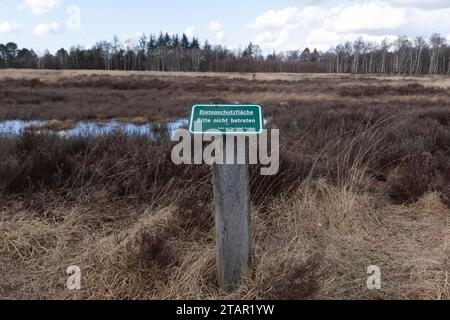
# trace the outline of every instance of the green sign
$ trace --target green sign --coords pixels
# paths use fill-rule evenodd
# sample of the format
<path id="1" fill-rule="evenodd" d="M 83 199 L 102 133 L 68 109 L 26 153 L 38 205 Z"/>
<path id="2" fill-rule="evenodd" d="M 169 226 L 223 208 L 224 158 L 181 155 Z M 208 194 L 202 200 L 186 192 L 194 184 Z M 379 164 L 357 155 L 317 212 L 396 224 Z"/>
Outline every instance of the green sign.
<path id="1" fill-rule="evenodd" d="M 191 108 L 189 129 L 191 133 L 198 134 L 210 133 L 213 134 L 261 134 L 264 128 L 264 120 L 262 107 L 259 105 L 195 105 Z"/>

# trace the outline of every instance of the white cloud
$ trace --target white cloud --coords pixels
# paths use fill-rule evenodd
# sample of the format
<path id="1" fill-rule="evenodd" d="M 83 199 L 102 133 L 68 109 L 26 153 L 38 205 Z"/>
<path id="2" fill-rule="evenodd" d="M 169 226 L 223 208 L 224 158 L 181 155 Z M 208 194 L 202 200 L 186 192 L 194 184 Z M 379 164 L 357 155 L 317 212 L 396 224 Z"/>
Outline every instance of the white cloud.
<path id="1" fill-rule="evenodd" d="M 425 34 L 429 34 L 437 32 L 439 33 L 446 34 L 450 28 L 450 8 L 446 8 L 448 9 L 430 10 L 414 9 L 410 11 L 408 19 L 408 29 L 412 31 L 417 35 Z"/>
<path id="2" fill-rule="evenodd" d="M 286 30 L 282 30 L 282 31 L 278 33 L 268 32 L 261 33 L 257 36 L 255 41 L 261 48 L 266 49 L 276 49 L 281 47 L 288 41 L 289 37 L 289 32 Z"/>
<path id="3" fill-rule="evenodd" d="M 21 31 L 22 29 L 21 25 L 18 24 L 14 22 L 2 21 L 4 22 L 0 22 L 0 33 L 12 33 Z"/>
<path id="4" fill-rule="evenodd" d="M 394 6 L 403 7 L 429 8 L 439 9 L 440 8 L 450 8 L 450 1 L 446 0 L 384 0 L 383 2 L 390 4 Z"/>
<path id="5" fill-rule="evenodd" d="M 35 26 L 33 33 L 34 35 L 41 36 L 53 33 L 57 33 L 60 32 L 61 28 L 59 23 L 55 22 L 51 23 L 42 23 Z"/>
<path id="6" fill-rule="evenodd" d="M 346 33 L 340 34 L 335 31 L 331 31 L 324 29 L 318 29 L 310 31 L 304 43 L 304 47 L 315 48 L 321 51 L 325 51 L 332 47 L 342 44 L 346 42 L 352 42 L 356 40 L 361 37 L 366 41 L 374 43 L 380 43 L 385 39 L 386 39 L 392 42 L 397 38 L 397 35 L 383 35 L 377 36 L 364 33 Z"/>
<path id="7" fill-rule="evenodd" d="M 192 27 L 188 27 L 184 32 L 185 33 L 187 37 L 192 38 L 194 36 L 195 32 L 195 28 L 191 26 Z"/>
<path id="8" fill-rule="evenodd" d="M 222 30 L 222 26 L 218 21 L 212 20 L 209 23 L 209 30 L 212 32 L 217 32 L 221 30 Z"/>
<path id="9" fill-rule="evenodd" d="M 225 40 L 225 36 L 224 32 L 220 31 L 216 33 L 215 38 L 216 40 L 220 42 L 224 42 Z"/>
<path id="10" fill-rule="evenodd" d="M 325 25 L 329 28 L 340 32 L 387 29 L 395 29 L 400 27 L 406 23 L 406 10 L 402 8 L 394 8 L 384 3 L 376 2 L 366 2 L 368 3 L 357 4 L 342 8 L 335 16 L 330 16 L 330 19 L 326 20 Z"/>
<path id="11" fill-rule="evenodd" d="M 279 10 L 269 10 L 254 19 L 247 27 L 259 31 L 255 36 L 255 42 L 260 44 L 262 48 L 280 50 L 299 49 L 307 46 L 324 51 L 346 41 L 354 41 L 361 36 L 368 41 L 379 42 L 385 38 L 391 39 L 399 35 L 406 35 L 413 38 L 418 35 L 427 37 L 436 32 L 446 36 L 450 27 L 450 1 L 432 0 L 427 1 L 417 0 L 341 0 L 340 2 L 323 0 L 318 2 L 299 0 L 303 7 L 289 7 Z"/>
<path id="12" fill-rule="evenodd" d="M 406 7 L 413 8 L 438 9 L 443 8 L 450 8 L 450 0 L 378 0 L 378 2 L 382 2 L 389 5 L 406 8 Z M 297 0 L 298 3 L 305 6 L 324 6 L 335 5 L 336 1 L 330 0 Z M 367 0 L 340 0 L 341 4 L 348 5 L 358 3 L 364 3 L 369 1 Z"/>
<path id="13" fill-rule="evenodd" d="M 331 46 L 335 46 L 340 44 L 341 38 L 336 31 L 330 31 L 326 29 L 317 29 L 310 31 L 305 41 L 305 47 L 314 48 L 323 51 L 327 50 Z"/>
<path id="14" fill-rule="evenodd" d="M 322 26 L 339 31 L 351 31 L 371 29 L 389 29 L 401 27 L 405 22 L 405 17 L 406 13 L 404 9 L 394 8 L 384 3 L 377 1 L 346 6 L 340 5 L 327 9 L 316 7 L 308 7 L 301 9 L 294 7 L 290 7 L 278 11 L 270 10 L 256 18 L 254 22 L 249 24 L 248 27 L 258 30 L 280 28 L 292 28 Z"/>
<path id="15" fill-rule="evenodd" d="M 214 33 L 214 40 L 218 41 L 218 42 L 222 43 L 226 41 L 226 37 L 224 32 L 223 31 L 223 27 L 220 22 L 213 20 L 212 19 L 209 23 L 209 31 Z"/>
<path id="16" fill-rule="evenodd" d="M 253 23 L 249 24 L 248 27 L 259 30 L 264 29 L 274 28 L 281 27 L 285 27 L 293 23 L 297 22 L 297 18 L 300 11 L 297 7 L 289 7 L 288 8 L 276 11 L 274 10 L 270 10 L 258 17 L 256 19 Z"/>
<path id="17" fill-rule="evenodd" d="M 300 4 L 309 6 L 310 5 L 319 5 L 326 1 L 324 0 L 297 0 Z"/>
<path id="18" fill-rule="evenodd" d="M 18 10 L 25 10 L 29 9 L 35 15 L 41 15 L 45 14 L 54 9 L 58 8 L 60 5 L 60 0 L 23 0 L 25 1 L 17 5 Z"/>

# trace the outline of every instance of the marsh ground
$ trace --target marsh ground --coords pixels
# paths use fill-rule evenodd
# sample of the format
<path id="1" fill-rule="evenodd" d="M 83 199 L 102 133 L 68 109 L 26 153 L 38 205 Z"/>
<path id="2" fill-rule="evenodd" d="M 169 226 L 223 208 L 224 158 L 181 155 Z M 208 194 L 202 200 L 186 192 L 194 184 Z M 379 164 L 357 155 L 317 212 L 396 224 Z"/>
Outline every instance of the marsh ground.
<path id="1" fill-rule="evenodd" d="M 124 73 L 120 72 L 1 70 L 0 75 L 0 119 L 35 119 L 74 122 L 82 120 L 102 121 L 112 119 L 145 122 L 174 120 L 187 117 L 189 106 L 194 103 L 237 102 L 263 104 L 271 127 L 281 129 L 281 170 L 277 176 L 261 177 L 257 168 L 251 167 L 253 250 L 253 266 L 241 287 L 231 295 L 224 294 L 216 287 L 211 176 L 208 166 L 174 166 L 170 160 L 171 142 L 163 135 L 154 141 L 142 136 L 119 133 L 63 138 L 57 135 L 26 132 L 20 137 L 0 137 L 0 298 L 24 298 L 89 299 L 189 298 L 360 299 L 399 298 L 450 299 L 450 223 L 450 79 L 439 77 L 386 77 L 341 75 Z M 78 264 L 82 270 L 82 290 L 75 292 L 66 290 L 66 267 Z M 366 285 L 368 265 L 378 265 L 382 272 L 382 291 L 368 291 Z"/>

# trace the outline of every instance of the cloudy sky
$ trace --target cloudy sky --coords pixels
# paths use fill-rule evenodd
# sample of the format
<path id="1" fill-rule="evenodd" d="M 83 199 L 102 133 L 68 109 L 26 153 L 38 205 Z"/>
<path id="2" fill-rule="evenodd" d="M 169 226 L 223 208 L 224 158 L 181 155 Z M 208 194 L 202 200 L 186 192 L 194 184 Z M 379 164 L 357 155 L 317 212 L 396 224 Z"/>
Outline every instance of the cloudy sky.
<path id="1" fill-rule="evenodd" d="M 398 35 L 406 35 L 412 37 L 419 35 L 427 37 L 436 32 L 450 39 L 450 0 L 263 0 L 236 0 L 218 1 L 196 0 L 173 0 L 157 1 L 137 0 L 121 1 L 99 0 L 0 0 L 0 43 L 12 41 L 18 43 L 22 47 L 32 47 L 41 52 L 47 48 L 53 51 L 61 47 L 69 47 L 74 44 L 89 46 L 100 40 L 111 40 L 114 35 L 118 35 L 120 39 L 133 41 L 141 33 L 159 32 L 180 33 L 185 32 L 190 36 L 195 35 L 202 40 L 208 39 L 215 44 L 222 44 L 232 48 L 243 46 L 251 41 L 260 45 L 265 52 L 295 49 L 308 47 L 326 50 L 335 45 L 362 36 L 368 40 L 379 41 L 385 37 L 392 38 Z"/>

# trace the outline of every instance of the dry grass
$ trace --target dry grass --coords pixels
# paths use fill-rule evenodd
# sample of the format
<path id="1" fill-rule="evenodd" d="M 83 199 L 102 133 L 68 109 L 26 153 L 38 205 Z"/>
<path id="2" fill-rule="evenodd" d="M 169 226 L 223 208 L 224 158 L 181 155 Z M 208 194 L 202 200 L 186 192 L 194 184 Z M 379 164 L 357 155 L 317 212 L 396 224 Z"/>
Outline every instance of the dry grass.
<path id="1" fill-rule="evenodd" d="M 409 76 L 401 76 L 387 75 L 387 76 L 373 75 L 326 74 L 290 73 L 224 73 L 176 72 L 138 71 L 115 71 L 93 70 L 46 70 L 24 69 L 2 69 L 0 72 L 0 79 L 10 78 L 15 79 L 39 79 L 43 81 L 57 81 L 63 78 L 71 78 L 81 76 L 108 76 L 119 77 L 136 76 L 166 78 L 211 78 L 215 79 L 219 78 L 231 80 L 234 79 L 260 81 L 291 81 L 312 80 L 324 80 L 328 79 L 339 80 L 345 80 L 359 82 L 358 80 L 365 80 L 369 79 L 375 82 L 388 81 L 394 83 L 401 84 L 406 82 L 411 83 L 417 83 L 429 86 L 435 86 L 445 88 L 450 88 L 450 80 L 444 76 L 423 76 L 419 77 Z"/>
<path id="2" fill-rule="evenodd" d="M 53 121 L 48 121 L 44 123 L 41 125 L 30 125 L 27 129 L 34 131 L 45 130 L 53 131 L 56 132 L 69 130 L 74 128 L 75 126 L 75 122 L 71 120 L 61 121 L 55 120 L 51 120 Z"/>
<path id="3" fill-rule="evenodd" d="M 64 218 L 56 221 L 49 218 L 38 218 L 31 212 L 3 211 L 0 226 L 1 298 L 66 299 L 311 299 L 450 299 L 449 264 L 449 211 L 436 193 L 427 194 L 416 204 L 409 206 L 380 206 L 375 199 L 366 194 L 360 195 L 338 189 L 320 181 L 310 185 L 304 185 L 295 194 L 292 201 L 276 201 L 269 212 L 254 211 L 253 219 L 254 239 L 253 268 L 238 291 L 228 296 L 220 291 L 215 285 L 215 259 L 212 229 L 201 235 L 203 240 L 192 238 L 178 229 L 180 218 L 173 207 L 135 209 L 121 207 L 122 217 L 105 225 L 97 225 L 98 219 L 103 220 L 96 208 L 76 207 L 69 209 L 55 208 L 53 213 Z M 65 289 L 65 268 L 74 264 L 82 266 L 82 291 L 72 292 Z M 368 291 L 365 287 L 367 266 L 375 264 L 381 266 L 384 289 L 378 292 Z"/>
<path id="4" fill-rule="evenodd" d="M 281 170 L 276 177 L 260 177 L 257 168 L 251 167 L 253 249 L 251 270 L 235 293 L 228 295 L 218 290 L 215 279 L 215 251 L 210 167 L 202 166 L 174 166 L 169 159 L 171 145 L 163 135 L 157 141 L 115 133 L 100 137 L 89 136 L 65 138 L 29 131 L 19 138 L 0 137 L 0 299 L 366 299 L 450 299 L 449 261 L 450 173 L 450 118 L 448 89 L 428 86 L 435 78 L 404 79 L 399 77 L 377 78 L 342 76 L 272 75 L 272 81 L 258 73 L 256 81 L 242 80 L 248 75 L 225 75 L 212 79 L 212 75 L 132 74 L 115 78 L 100 72 L 13 71 L 6 76 L 18 80 L 2 82 L 0 111 L 3 117 L 58 119 L 49 129 L 67 128 L 74 119 L 106 118 L 131 119 L 136 123 L 183 116 L 190 100 L 228 101 L 232 98 L 263 100 L 272 126 L 281 129 Z M 82 269 L 82 291 L 66 290 L 66 268 L 76 264 Z M 377 264 L 382 270 L 382 291 L 368 291 L 366 268 Z M 278 77 L 297 77 L 295 81 L 273 80 Z M 17 102 L 14 109 L 4 103 L 12 99 Z M 76 110 L 70 105 L 74 101 L 80 102 Z M 122 99 L 119 107 L 114 99 Z"/>

